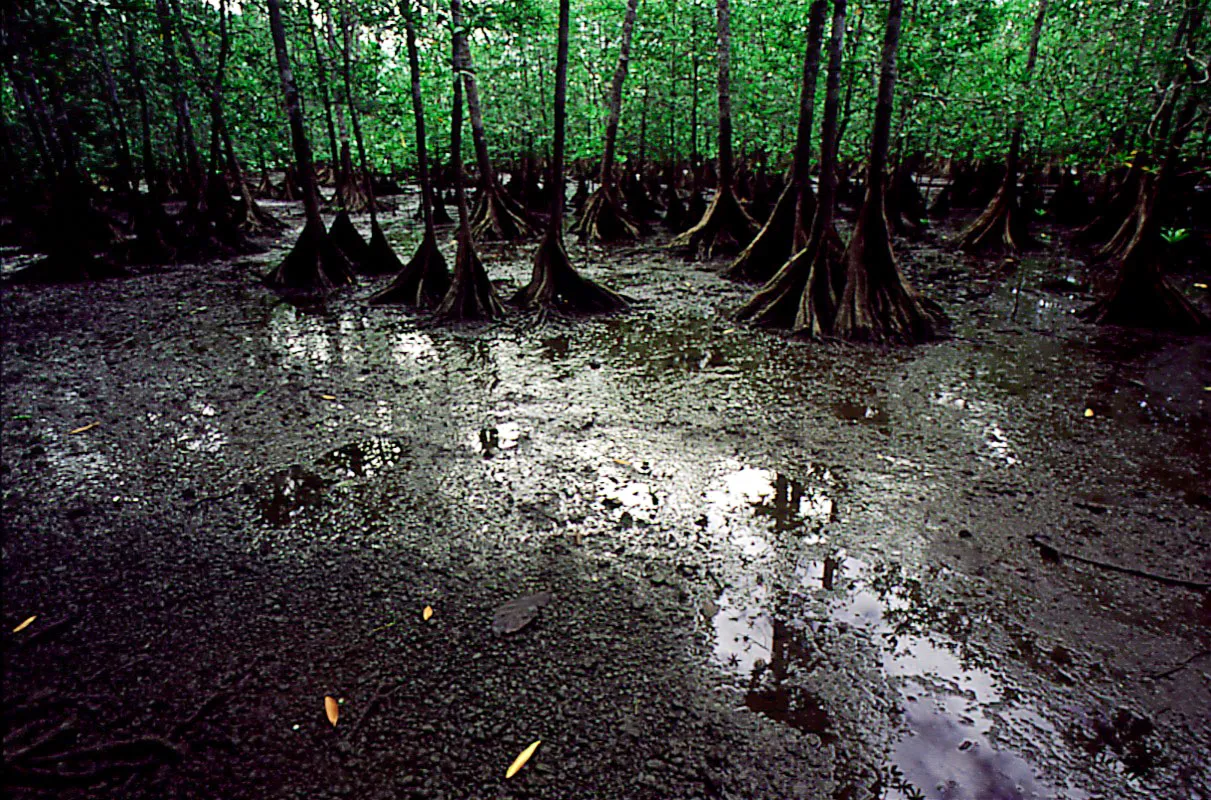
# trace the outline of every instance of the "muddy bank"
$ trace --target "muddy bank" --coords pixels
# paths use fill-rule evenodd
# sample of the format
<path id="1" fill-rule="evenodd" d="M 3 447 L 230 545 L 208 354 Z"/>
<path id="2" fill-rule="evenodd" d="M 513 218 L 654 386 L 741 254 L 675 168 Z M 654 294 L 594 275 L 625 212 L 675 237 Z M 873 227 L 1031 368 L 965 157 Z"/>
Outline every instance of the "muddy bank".
<path id="1" fill-rule="evenodd" d="M 257 284 L 291 236 L 260 257 L 147 271 L 131 279 L 86 286 L 4 288 L 3 446 L 5 631 L 36 614 L 28 629 L 4 636 L 9 791 L 19 796 L 428 797 L 1197 797 L 1211 795 L 1208 605 L 1203 593 L 1046 554 L 1027 537 L 1042 536 L 1056 550 L 1186 581 L 1208 580 L 1211 341 L 1101 330 L 1074 321 L 1097 279 L 1057 244 L 1007 276 L 928 241 L 903 246 L 907 271 L 956 317 L 953 339 L 901 351 L 793 343 L 729 321 L 747 290 L 718 279 L 719 264 L 684 264 L 652 246 L 572 252 L 579 268 L 637 300 L 631 314 L 573 323 L 515 316 L 493 326 L 442 329 L 395 309 L 368 307 L 371 282 L 316 307 L 295 308 Z M 552 592 L 536 620 L 511 637 L 491 633 L 492 610 L 515 596 Z M 529 247 L 484 251 L 491 275 L 514 288 L 529 277 Z M 544 743 L 516 779 L 502 778 L 513 756 L 536 738 Z M 405 208 L 386 227 L 398 244 L 415 235 Z M 343 700 L 336 728 L 324 718 L 324 695 Z"/>

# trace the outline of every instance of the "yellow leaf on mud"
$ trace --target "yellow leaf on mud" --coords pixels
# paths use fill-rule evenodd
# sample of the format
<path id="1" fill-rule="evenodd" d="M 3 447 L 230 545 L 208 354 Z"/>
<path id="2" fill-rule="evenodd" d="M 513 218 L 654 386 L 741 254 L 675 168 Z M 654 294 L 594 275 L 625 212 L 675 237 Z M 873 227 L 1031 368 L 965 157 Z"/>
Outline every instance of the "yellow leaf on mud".
<path id="1" fill-rule="evenodd" d="M 1091 418 L 1094 416 L 1094 412 L 1091 408 L 1087 408 L 1084 413 L 1085 418 Z"/>
<path id="2" fill-rule="evenodd" d="M 321 399 L 332 401 L 337 400 L 336 396 L 327 394 L 322 394 Z"/>
<path id="3" fill-rule="evenodd" d="M 35 621 L 37 617 L 37 614 L 26 619 L 13 629 L 13 633 L 17 633 L 23 630 Z"/>
<path id="4" fill-rule="evenodd" d="M 541 740 L 537 740 L 520 753 L 509 767 L 506 773 L 506 779 L 512 778 L 530 759 L 541 742 Z"/>
<path id="5" fill-rule="evenodd" d="M 70 431 L 69 432 L 69 436 L 86 432 L 100 425 L 100 421 L 95 421 L 84 426 L 76 428 Z"/>
<path id="6" fill-rule="evenodd" d="M 325 696 L 325 709 L 328 720 L 334 726 L 337 724 L 339 716 L 339 705 L 337 700 L 331 696 Z"/>
<path id="7" fill-rule="evenodd" d="M 428 621 L 433 617 L 434 611 L 431 606 L 426 605 L 422 612 L 422 617 L 424 621 Z"/>
<path id="8" fill-rule="evenodd" d="M 621 466 L 627 467 L 631 466 L 631 462 L 623 459 L 615 458 L 614 457 L 613 462 Z"/>

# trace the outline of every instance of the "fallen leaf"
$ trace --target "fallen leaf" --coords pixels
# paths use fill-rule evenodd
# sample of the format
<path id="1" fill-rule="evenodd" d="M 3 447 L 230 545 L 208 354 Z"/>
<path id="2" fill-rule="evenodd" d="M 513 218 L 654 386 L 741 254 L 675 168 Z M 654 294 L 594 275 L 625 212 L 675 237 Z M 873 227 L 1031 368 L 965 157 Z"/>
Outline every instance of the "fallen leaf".
<path id="1" fill-rule="evenodd" d="M 1084 413 L 1085 418 L 1091 418 L 1094 416 L 1094 412 L 1091 408 L 1087 408 Z"/>
<path id="2" fill-rule="evenodd" d="M 631 466 L 631 462 L 623 459 L 615 458 L 611 460 L 616 464 L 622 466 L 627 467 Z"/>
<path id="3" fill-rule="evenodd" d="M 339 705 L 336 699 L 330 696 L 325 696 L 325 710 L 328 719 L 333 726 L 337 725 L 339 714 Z"/>
<path id="4" fill-rule="evenodd" d="M 424 621 L 428 621 L 433 617 L 434 611 L 431 606 L 426 605 L 422 612 L 422 617 Z"/>
<path id="5" fill-rule="evenodd" d="M 537 617 L 539 610 L 551 601 L 552 595 L 548 592 L 542 592 L 536 594 L 522 597 L 503 604 L 495 610 L 491 628 L 494 634 L 509 634 L 514 633 L 524 628 Z"/>
<path id="6" fill-rule="evenodd" d="M 13 629 L 13 633 L 17 633 L 23 630 L 35 621 L 37 614 L 26 619 Z"/>
<path id="7" fill-rule="evenodd" d="M 727 335 L 735 332 L 737 328 L 730 328 L 723 331 L 723 335 Z"/>
<path id="8" fill-rule="evenodd" d="M 542 741 L 537 739 L 518 755 L 506 771 L 506 779 L 512 778 L 528 761 L 532 756 Z"/>
<path id="9" fill-rule="evenodd" d="M 100 425 L 100 421 L 95 421 L 84 426 L 76 428 L 70 431 L 69 434 L 72 435 L 83 433 L 88 431 Z"/>
<path id="10" fill-rule="evenodd" d="M 332 401 L 337 400 L 336 396 L 327 394 L 322 394 L 321 399 Z"/>

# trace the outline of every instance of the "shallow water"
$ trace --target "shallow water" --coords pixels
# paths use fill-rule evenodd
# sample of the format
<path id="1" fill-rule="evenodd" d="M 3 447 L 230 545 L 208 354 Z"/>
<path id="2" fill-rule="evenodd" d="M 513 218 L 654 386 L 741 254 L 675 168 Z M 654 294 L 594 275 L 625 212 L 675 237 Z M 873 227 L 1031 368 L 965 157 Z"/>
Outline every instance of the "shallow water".
<path id="1" fill-rule="evenodd" d="M 22 336 L 6 344 L 5 498 L 11 514 L 53 503 L 152 506 L 191 493 L 180 518 L 204 548 L 223 544 L 290 574 L 354 556 L 332 554 L 336 543 L 434 571 L 419 581 L 446 599 L 496 590 L 491 606 L 545 586 L 489 585 L 514 560 L 549 567 L 549 547 L 567 547 L 587 593 L 604 574 L 624 576 L 633 612 L 660 608 L 659 631 L 681 659 L 661 679 L 672 694 L 693 689 L 789 747 L 804 742 L 874 773 L 886 797 L 997 798 L 1207 796 L 1206 665 L 1149 684 L 1141 675 L 1187 657 L 1206 637 L 1189 595 L 1068 562 L 1042 564 L 1025 536 L 1045 532 L 1068 551 L 1188 578 L 1203 575 L 1210 486 L 1211 359 L 1206 340 L 1099 331 L 1074 319 L 1087 295 L 1045 289 L 1039 279 L 1069 263 L 1027 262 L 1018 276 L 996 279 L 927 243 L 905 265 L 956 317 L 952 340 L 902 351 L 800 343 L 737 325 L 728 316 L 749 290 L 718 280 L 715 265 L 686 264 L 649 249 L 572 251 L 578 265 L 637 300 L 629 315 L 575 322 L 514 317 L 491 325 L 443 329 L 396 309 L 367 307 L 372 285 L 302 308 L 269 296 L 254 283 L 256 263 L 225 283 L 206 271 L 137 279 L 120 288 L 57 289 L 6 297 Z M 652 642 L 557 601 L 544 614 L 567 613 L 601 650 L 644 651 Z M 493 277 L 515 286 L 529 274 L 526 251 L 493 251 Z M 111 314 L 53 322 L 46 310 L 86 297 Z M 494 687 L 461 700 L 486 714 L 513 701 Z M 449 650 L 458 669 L 489 658 L 454 639 Z M 759 759 L 731 766 L 737 780 L 773 767 Z M 161 306 L 165 280 L 188 312 Z M 397 218 L 386 229 L 396 242 L 416 231 Z M 64 433 L 95 418 L 104 424 L 87 434 Z M 945 265 L 952 278 L 922 276 L 929 265 Z M 780 763 L 799 782 L 825 779 Z M 644 671 L 631 666 L 626 686 L 643 685 Z M 156 513 L 125 509 L 146 528 Z M 578 671 L 556 694 L 596 674 Z M 482 577 L 487 589 L 469 590 L 468 574 Z M 135 331 L 135 345 L 108 349 Z M 300 604 L 331 608 L 306 594 Z"/>

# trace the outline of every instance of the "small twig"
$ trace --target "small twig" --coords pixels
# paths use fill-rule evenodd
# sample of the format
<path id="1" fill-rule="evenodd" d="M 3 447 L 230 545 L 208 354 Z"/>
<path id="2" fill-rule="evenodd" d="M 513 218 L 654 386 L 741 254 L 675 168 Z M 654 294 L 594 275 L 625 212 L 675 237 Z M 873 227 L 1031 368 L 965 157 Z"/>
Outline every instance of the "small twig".
<path id="1" fill-rule="evenodd" d="M 135 665 L 151 658 L 150 655 L 145 654 L 129 659 L 122 664 L 103 667 L 85 678 L 83 683 L 87 684 L 91 683 L 102 677 L 111 673 L 116 674 L 122 672 Z"/>
<path id="2" fill-rule="evenodd" d="M 24 640 L 26 644 L 30 644 L 40 641 L 44 641 L 56 636 L 75 621 L 77 618 L 77 614 L 69 614 L 69 615 L 45 627 L 39 629 Z"/>
<path id="3" fill-rule="evenodd" d="M 388 690 L 382 685 L 367 705 L 365 710 L 352 727 L 350 731 L 350 737 L 355 736 L 360 730 L 365 722 L 377 709 L 380 704 L 404 686 L 405 682 L 400 682 Z"/>
<path id="4" fill-rule="evenodd" d="M 36 726 L 36 722 L 32 723 L 13 733 L 11 737 L 6 737 L 5 758 L 10 763 L 17 763 L 45 748 L 64 735 L 75 729 L 76 718 L 70 718 L 47 730 L 27 744 L 19 747 L 12 747 L 7 741 L 17 741 L 21 738 L 30 730 Z"/>
<path id="5" fill-rule="evenodd" d="M 1167 678 L 1180 671 L 1193 662 L 1211 655 L 1211 649 L 1205 649 L 1198 652 L 1172 667 L 1159 673 L 1145 675 L 1146 679 L 1157 680 Z"/>
<path id="6" fill-rule="evenodd" d="M 179 761 L 183 758 L 183 753 L 179 748 L 167 740 L 156 737 L 146 737 L 137 739 L 114 741 L 101 744 L 29 759 L 30 764 L 59 764 L 66 761 L 84 760 L 91 761 L 103 761 L 111 759 L 120 764 L 123 757 L 153 760 L 161 760 L 172 763 Z"/>
<path id="7" fill-rule="evenodd" d="M 256 666 L 255 662 L 251 667 L 217 690 L 209 697 L 199 705 L 191 715 L 174 726 L 167 737 L 168 742 L 179 741 L 180 736 L 233 691 L 241 686 L 252 674 Z"/>
<path id="8" fill-rule="evenodd" d="M 1010 322 L 1015 322 L 1020 300 L 1024 285 L 1025 275 L 1025 270 L 1022 268 L 1017 288 L 1015 293 L 1014 302 L 1010 317 Z"/>
<path id="9" fill-rule="evenodd" d="M 1030 534 L 1028 538 L 1040 551 L 1045 559 L 1057 562 L 1065 558 L 1107 570 L 1150 580 L 1167 585 L 1190 589 L 1196 591 L 1206 591 L 1211 589 L 1211 583 L 1184 579 L 1161 575 L 1134 568 L 1097 560 L 1059 550 L 1036 534 Z"/>

